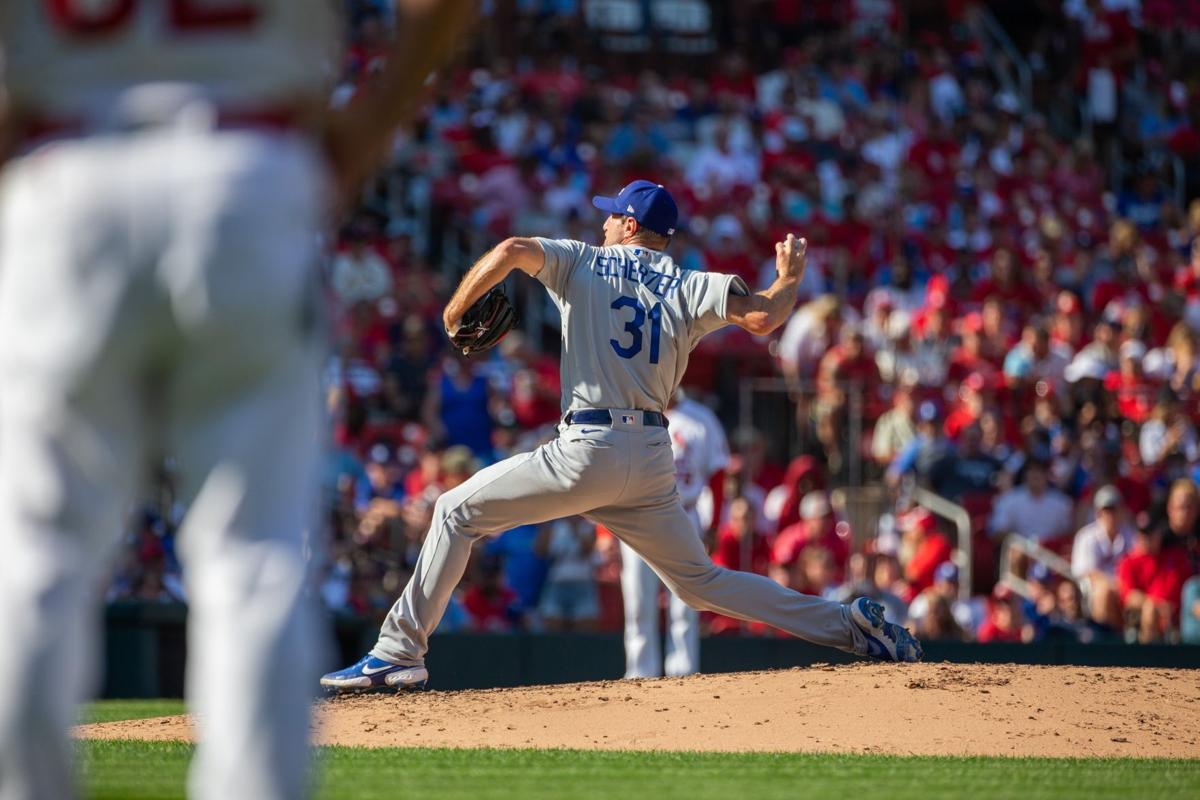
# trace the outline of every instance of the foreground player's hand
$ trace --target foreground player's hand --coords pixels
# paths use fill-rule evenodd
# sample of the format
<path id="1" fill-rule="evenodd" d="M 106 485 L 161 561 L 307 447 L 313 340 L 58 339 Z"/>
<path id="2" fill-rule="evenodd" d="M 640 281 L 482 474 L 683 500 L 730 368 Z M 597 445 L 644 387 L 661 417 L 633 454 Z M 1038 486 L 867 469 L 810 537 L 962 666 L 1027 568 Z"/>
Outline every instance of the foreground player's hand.
<path id="1" fill-rule="evenodd" d="M 804 274 L 806 263 L 806 255 L 807 241 L 803 238 L 797 239 L 794 235 L 789 233 L 785 241 L 776 243 L 776 265 L 777 275 L 781 278 L 800 280 Z"/>

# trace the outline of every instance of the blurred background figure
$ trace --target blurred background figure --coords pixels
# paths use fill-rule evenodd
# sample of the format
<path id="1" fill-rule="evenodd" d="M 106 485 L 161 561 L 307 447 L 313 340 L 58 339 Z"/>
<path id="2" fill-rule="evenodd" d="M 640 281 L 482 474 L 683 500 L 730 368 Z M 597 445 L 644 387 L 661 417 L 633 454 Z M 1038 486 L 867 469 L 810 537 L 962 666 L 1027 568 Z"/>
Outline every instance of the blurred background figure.
<path id="1" fill-rule="evenodd" d="M 621 583 L 625 614 L 626 678 L 688 675 L 700 671 L 700 618 L 698 613 L 673 594 L 667 593 L 668 624 L 664 659 L 659 628 L 660 609 L 659 596 L 666 591 L 660 579 L 632 548 L 622 542 L 620 548 L 622 564 Z M 730 459 L 729 446 L 721 423 L 710 409 L 680 392 L 675 392 L 666 411 L 675 469 L 676 487 L 682 504 L 707 548 L 712 550 L 723 513 L 724 477 Z M 703 518 L 698 508 L 701 496 L 707 494 Z"/>
<path id="2" fill-rule="evenodd" d="M 352 196 L 380 161 L 399 124 L 409 122 L 425 80 L 463 40 L 476 3 L 465 0 L 396 0 L 399 33 L 383 43 L 371 87 L 330 110 L 341 29 L 330 5 L 316 0 L 267 0 L 209 7 L 122 2 L 100 4 L 11 2 L 0 5 L 2 194 L 0 198 L 0 386 L 0 733 L 0 798 L 67 798 L 73 796 L 70 731 L 78 703 L 96 689 L 96 581 L 108 562 L 139 482 L 167 452 L 175 465 L 177 501 L 187 509 L 172 557 L 178 556 L 190 609 L 188 701 L 201 723 L 189 786 L 192 797 L 296 798 L 306 794 L 309 694 L 320 657 L 307 584 L 319 481 L 324 310 L 319 287 L 320 243 L 332 205 Z M 392 288 L 387 266 L 357 243 L 336 268 L 336 289 L 360 317 Z M 140 536 L 142 570 L 133 592 L 144 603 L 182 600 L 162 549 Z M 372 369 L 355 369 L 353 384 L 371 387 Z M 48 664 L 60 666 L 53 681 L 44 679 Z"/>

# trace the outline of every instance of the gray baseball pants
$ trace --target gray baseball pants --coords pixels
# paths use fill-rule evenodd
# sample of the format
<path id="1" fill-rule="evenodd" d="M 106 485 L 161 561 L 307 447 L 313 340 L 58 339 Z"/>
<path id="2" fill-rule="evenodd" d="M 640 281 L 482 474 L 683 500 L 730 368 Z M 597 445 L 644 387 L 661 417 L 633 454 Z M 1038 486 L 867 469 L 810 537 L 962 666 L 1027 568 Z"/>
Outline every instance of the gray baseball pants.
<path id="1" fill-rule="evenodd" d="M 429 532 L 420 552 L 413 577 L 387 616 L 372 655 L 398 664 L 422 665 L 429 640 L 466 568 L 472 545 L 482 538 L 519 526 L 580 514 L 604 526 L 646 560 L 673 593 L 694 608 L 768 624 L 811 642 L 858 654 L 867 653 L 865 637 L 851 621 L 848 606 L 789 590 L 764 576 L 725 569 L 712 563 L 677 495 L 670 438 L 665 428 L 642 426 L 640 411 L 615 411 L 613 426 L 562 425 L 559 437 L 529 453 L 517 455 L 486 468 L 438 499 Z M 621 415 L 634 417 L 633 425 L 620 422 Z"/>

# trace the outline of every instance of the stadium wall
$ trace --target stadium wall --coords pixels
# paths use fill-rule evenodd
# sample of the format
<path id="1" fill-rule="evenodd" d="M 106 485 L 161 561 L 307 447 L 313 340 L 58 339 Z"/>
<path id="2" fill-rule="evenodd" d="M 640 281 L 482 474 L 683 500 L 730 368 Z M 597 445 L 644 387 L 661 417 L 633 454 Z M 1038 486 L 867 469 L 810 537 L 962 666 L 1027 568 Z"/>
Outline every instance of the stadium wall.
<path id="1" fill-rule="evenodd" d="M 455 634 L 436 635 L 428 659 L 432 687 L 440 690 L 501 687 L 595 680 L 619 679 L 624 672 L 623 647 L 620 634 Z M 111 606 L 107 611 L 105 673 L 102 696 L 109 698 L 182 697 L 186 642 L 186 608 L 175 605 L 129 603 Z M 930 642 L 925 645 L 926 660 L 959 663 L 1001 663 L 1200 668 L 1200 646 L 1168 645 L 1082 644 L 1066 641 L 1044 641 L 1032 644 L 994 644 Z M 798 667 L 821 663 L 848 663 L 856 660 L 847 654 L 789 638 L 720 636 L 702 639 L 701 662 L 705 672 L 727 672 Z M 335 623 L 337 664 L 355 661 L 374 644 L 377 624 L 357 619 L 337 619 Z"/>

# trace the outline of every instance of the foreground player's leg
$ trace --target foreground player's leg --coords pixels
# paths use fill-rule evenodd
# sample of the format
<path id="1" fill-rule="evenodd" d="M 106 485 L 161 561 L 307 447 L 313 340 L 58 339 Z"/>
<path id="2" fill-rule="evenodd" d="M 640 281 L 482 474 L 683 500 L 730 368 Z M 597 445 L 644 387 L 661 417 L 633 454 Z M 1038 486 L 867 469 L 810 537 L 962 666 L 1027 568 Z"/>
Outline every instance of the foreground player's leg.
<path id="1" fill-rule="evenodd" d="M 0 435 L 5 445 L 0 449 L 0 557 L 0 798 L 7 800 L 56 800 L 73 796 L 72 746 L 67 733 L 77 719 L 78 704 L 94 693 L 102 616 L 97 606 L 100 576 L 122 528 L 123 504 L 112 484 L 98 486 L 90 469 L 112 470 L 121 476 L 122 496 L 131 496 L 132 484 L 123 477 L 136 475 L 136 458 L 122 457 L 129 442 L 119 442 L 111 451 L 99 435 L 89 441 L 96 432 L 89 421 L 72 415 L 55 419 L 53 424 L 64 423 L 63 435 L 56 435 L 44 425 L 29 426 L 30 415 L 14 413 L 8 404 L 13 392 L 6 392 Z M 89 464 L 88 451 L 99 460 Z M 83 454 L 85 464 L 74 461 Z"/>
<path id="2" fill-rule="evenodd" d="M 169 292 L 180 353 L 169 382 L 170 449 L 179 459 L 181 494 L 191 507 L 179 540 L 190 602 L 187 695 L 199 724 L 200 740 L 189 778 L 190 798 L 292 798 L 304 796 L 308 780 L 309 703 L 319 661 L 313 618 L 303 593 L 307 571 L 303 538 L 316 518 L 322 415 L 319 375 L 324 336 L 313 305 L 317 283 L 315 232 L 319 227 L 326 191 L 314 149 L 301 137 L 244 135 L 180 135 L 169 144 L 179 155 L 171 172 L 178 182 L 175 237 L 159 268 Z"/>
<path id="3" fill-rule="evenodd" d="M 313 529 L 312 500 L 317 497 L 317 423 L 316 370 L 303 368 L 293 359 L 265 380 L 261 390 L 204 427 L 196 426 L 190 447 L 181 448 L 182 463 L 203 478 L 180 535 L 179 552 L 185 568 L 189 598 L 187 693 L 189 706 L 197 717 L 200 740 L 189 778 L 191 798 L 255 797 L 287 798 L 304 796 L 308 780 L 308 740 L 310 687 L 319 673 L 319 639 L 305 590 L 308 571 L 302 537 Z"/>
<path id="4" fill-rule="evenodd" d="M 133 379 L 140 376 L 140 343 L 154 337 L 145 328 L 128 236 L 121 171 L 82 148 L 64 143 L 51 152 L 8 165 L 0 217 L 0 472 L 0 798 L 7 800 L 58 800 L 73 797 L 70 728 L 76 721 L 77 704 L 94 689 L 101 574 L 121 532 L 126 499 L 131 497 L 141 463 L 143 408 Z M 96 186 L 104 186 L 104 204 L 96 203 Z"/>

